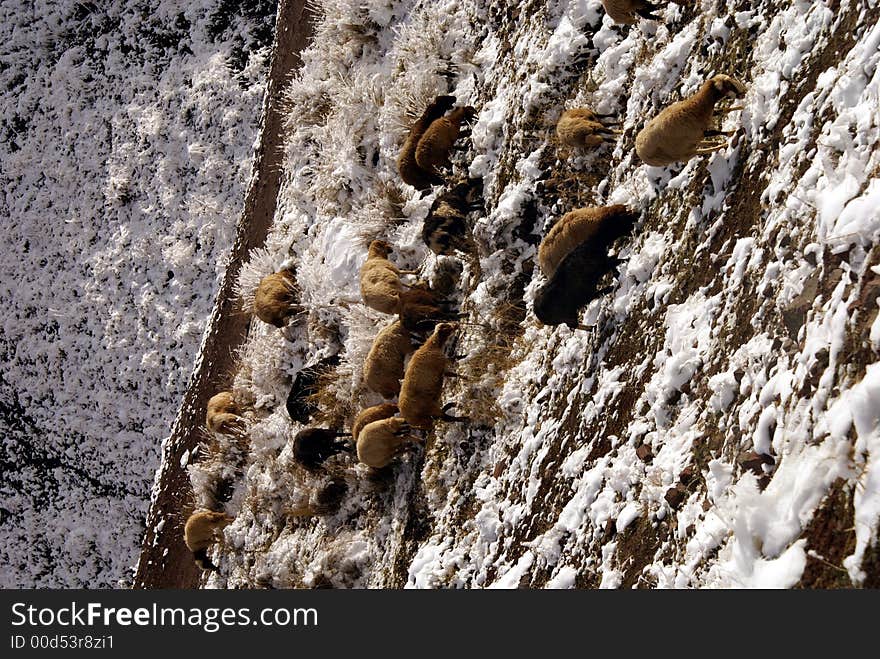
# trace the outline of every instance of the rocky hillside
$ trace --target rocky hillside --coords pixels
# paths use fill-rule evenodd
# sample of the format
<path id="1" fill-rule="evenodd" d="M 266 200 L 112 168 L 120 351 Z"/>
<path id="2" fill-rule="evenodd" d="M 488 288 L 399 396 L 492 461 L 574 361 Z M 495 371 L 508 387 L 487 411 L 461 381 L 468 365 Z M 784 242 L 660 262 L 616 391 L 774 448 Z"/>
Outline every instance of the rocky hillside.
<path id="1" fill-rule="evenodd" d="M 288 132 L 279 205 L 266 247 L 245 264 L 238 285 L 245 310 L 260 278 L 286 264 L 295 265 L 304 312 L 281 331 L 254 319 L 233 388 L 248 405 L 246 442 L 218 435 L 190 468 L 197 503 L 237 516 L 214 555 L 221 569 L 206 579 L 209 587 L 827 587 L 880 585 L 877 531 L 880 514 L 880 324 L 877 320 L 880 291 L 880 5 L 876 0 L 813 2 L 710 0 L 665 5 L 660 20 L 615 26 L 596 0 L 501 2 L 385 0 L 323 0 L 314 45 L 303 54 L 304 68 L 287 90 Z M 394 260 L 436 282 L 456 267 L 456 259 L 427 252 L 419 231 L 436 193 L 422 196 L 400 180 L 395 161 L 410 124 L 437 94 L 451 94 L 477 111 L 467 149 L 454 155 L 455 174 L 480 178 L 485 210 L 471 216 L 479 258 L 463 259 L 454 297 L 465 316 L 455 341 L 460 379 L 447 379 L 442 398 L 470 417 L 468 424 L 437 424 L 422 448 L 379 473 L 341 458 L 323 476 L 307 473 L 292 460 L 292 439 L 302 426 L 291 422 L 284 405 L 293 377 L 306 365 L 336 353 L 342 360 L 322 386 L 316 425 L 345 429 L 359 410 L 381 399 L 363 385 L 362 366 L 373 337 L 391 318 L 361 306 L 357 276 L 371 238 L 382 238 L 395 245 Z M 582 330 L 539 325 L 532 302 L 544 279 L 534 264 L 538 243 L 557 219 L 570 208 L 623 203 L 641 213 L 632 235 L 614 244 L 620 263 L 606 282 L 612 291 L 581 311 Z M 634 153 L 635 136 L 647 120 L 718 72 L 735 76 L 748 87 L 741 110 L 725 114 L 722 127 L 735 133 L 728 148 L 669 167 L 645 166 Z M 620 118 L 623 132 L 615 142 L 590 153 L 569 153 L 556 142 L 554 126 L 564 108 L 585 105 Z M 347 489 L 338 508 L 310 518 L 291 515 L 298 503 L 315 499 L 328 482 Z"/>

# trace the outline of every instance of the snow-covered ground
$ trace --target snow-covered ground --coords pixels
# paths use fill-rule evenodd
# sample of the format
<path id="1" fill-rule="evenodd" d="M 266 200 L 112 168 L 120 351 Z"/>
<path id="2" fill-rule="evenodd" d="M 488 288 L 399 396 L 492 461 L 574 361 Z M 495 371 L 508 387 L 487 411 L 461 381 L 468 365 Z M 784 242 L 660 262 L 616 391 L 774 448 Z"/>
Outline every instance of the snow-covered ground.
<path id="1" fill-rule="evenodd" d="M 0 587 L 107 587 L 126 582 L 136 560 L 161 440 L 167 436 L 186 386 L 225 263 L 250 176 L 275 15 L 275 2 L 182 1 L 26 2 L 12 0 L 0 6 L 2 105 L 2 233 L 4 248 L 0 261 L 0 298 L 4 312 L 0 325 L 0 426 L 3 473 L 0 498 Z"/>
<path id="2" fill-rule="evenodd" d="M 880 289 L 880 7 L 877 0 L 841 3 L 700 1 L 666 5 L 664 23 L 645 21 L 631 27 L 612 25 L 597 0 L 522 2 L 323 0 L 325 15 L 299 77 L 289 86 L 290 130 L 280 204 L 266 250 L 244 268 L 239 286 L 246 296 L 260 278 L 292 258 L 310 315 L 281 331 L 255 321 L 236 381 L 238 392 L 254 401 L 245 471 L 225 509 L 237 516 L 217 554 L 222 570 L 207 579 L 211 587 L 271 586 L 512 587 L 764 587 L 877 585 L 880 567 L 876 544 L 880 506 L 880 321 L 877 312 Z M 458 298 L 467 315 L 455 349 L 469 355 L 459 368 L 470 380 L 447 380 L 444 396 L 473 417 L 468 425 L 437 424 L 429 451 L 405 457 L 388 479 L 341 461 L 350 489 L 338 513 L 312 518 L 288 518 L 286 511 L 322 484 L 293 463 L 290 443 L 297 430 L 283 407 L 291 379 L 303 365 L 340 349 L 343 362 L 322 398 L 321 422 L 346 428 L 357 411 L 380 400 L 361 384 L 362 363 L 377 330 L 391 319 L 360 305 L 357 274 L 371 237 L 384 237 L 397 247 L 394 257 L 403 268 L 424 264 L 429 277 L 445 260 L 428 253 L 418 234 L 434 195 L 421 198 L 398 178 L 395 162 L 406 128 L 432 96 L 447 92 L 478 110 L 469 151 L 457 156 L 457 171 L 483 177 L 486 213 L 474 220 L 480 263 L 465 262 Z M 589 331 L 539 326 L 530 305 L 543 277 L 533 267 L 537 244 L 552 222 L 572 207 L 623 202 L 644 212 L 631 239 L 624 241 L 613 294 L 589 304 L 580 317 Z M 645 167 L 634 154 L 634 135 L 659 109 L 695 91 L 710 74 L 733 74 L 748 86 L 743 110 L 724 116 L 724 128 L 738 130 L 731 149 L 669 168 Z M 580 104 L 621 117 L 625 133 L 614 146 L 587 156 L 558 157 L 551 131 L 562 109 Z M 217 459 L 190 467 L 199 503 L 212 504 L 212 478 L 224 461 Z"/>

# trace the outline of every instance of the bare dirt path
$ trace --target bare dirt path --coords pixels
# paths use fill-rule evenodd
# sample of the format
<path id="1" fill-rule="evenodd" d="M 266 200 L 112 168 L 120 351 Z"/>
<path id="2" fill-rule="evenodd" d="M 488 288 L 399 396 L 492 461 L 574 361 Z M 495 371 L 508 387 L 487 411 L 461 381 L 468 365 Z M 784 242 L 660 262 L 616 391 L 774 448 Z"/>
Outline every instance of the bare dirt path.
<path id="1" fill-rule="evenodd" d="M 273 220 L 282 173 L 283 142 L 281 96 L 284 85 L 301 64 L 300 52 L 309 43 L 313 30 L 314 14 L 306 0 L 280 0 L 265 100 L 261 137 L 255 160 L 255 175 L 248 191 L 228 264 L 209 323 L 209 330 L 191 381 L 163 452 L 158 485 L 159 491 L 148 513 L 146 531 L 134 581 L 133 588 L 196 588 L 201 575 L 183 541 L 181 505 L 187 498 L 190 487 L 187 471 L 181 464 L 182 457 L 200 442 L 207 401 L 212 394 L 227 387 L 233 363 L 235 349 L 242 344 L 247 334 L 250 318 L 237 310 L 233 289 L 241 266 L 251 251 L 263 245 Z"/>

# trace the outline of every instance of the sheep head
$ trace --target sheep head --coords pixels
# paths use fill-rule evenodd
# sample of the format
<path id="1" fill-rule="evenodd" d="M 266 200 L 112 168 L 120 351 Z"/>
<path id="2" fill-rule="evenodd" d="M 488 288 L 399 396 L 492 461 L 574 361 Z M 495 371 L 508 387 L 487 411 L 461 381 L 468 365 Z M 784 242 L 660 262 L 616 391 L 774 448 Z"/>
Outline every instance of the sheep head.
<path id="1" fill-rule="evenodd" d="M 462 110 L 462 115 L 464 123 L 469 123 L 476 117 L 477 113 L 475 108 L 471 106 L 465 106 Z"/>
<path id="2" fill-rule="evenodd" d="M 437 325 L 434 332 L 438 339 L 441 345 L 445 343 L 453 333 L 457 330 L 458 326 L 456 323 L 448 323 L 444 322 Z"/>
<path id="3" fill-rule="evenodd" d="M 199 511 L 200 515 L 205 519 L 214 524 L 222 523 L 227 524 L 232 522 L 233 518 L 228 515 L 224 512 L 208 511 Z"/>
<path id="4" fill-rule="evenodd" d="M 374 240 L 370 243 L 369 250 L 369 255 L 372 257 L 387 257 L 393 250 L 392 245 L 384 240 Z"/>
<path id="5" fill-rule="evenodd" d="M 619 204 L 608 207 L 614 217 L 625 234 L 635 223 L 641 214 L 637 211 L 631 209 L 624 205 Z"/>
<path id="6" fill-rule="evenodd" d="M 746 87 L 741 82 L 730 76 L 724 74 L 720 74 L 713 77 L 709 80 L 716 94 L 720 98 L 742 98 L 746 92 Z"/>
<path id="7" fill-rule="evenodd" d="M 437 112 L 441 115 L 450 109 L 454 104 L 456 100 L 456 96 L 446 95 L 438 95 L 435 99 L 429 106 L 430 109 Z"/>

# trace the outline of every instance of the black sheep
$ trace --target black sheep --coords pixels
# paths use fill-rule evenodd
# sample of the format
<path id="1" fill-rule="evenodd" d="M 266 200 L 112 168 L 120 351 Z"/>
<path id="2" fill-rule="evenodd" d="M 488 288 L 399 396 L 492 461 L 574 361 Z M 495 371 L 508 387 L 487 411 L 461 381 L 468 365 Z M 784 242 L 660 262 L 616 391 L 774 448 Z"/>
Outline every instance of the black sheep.
<path id="1" fill-rule="evenodd" d="M 438 255 L 453 255 L 456 250 L 468 253 L 475 252 L 474 245 L 467 219 L 468 214 L 483 207 L 480 199 L 481 179 L 469 179 L 452 187 L 436 198 L 424 222 L 422 230 L 422 239 L 429 248 Z"/>
<path id="2" fill-rule="evenodd" d="M 339 432 L 331 429 L 313 428 L 306 428 L 298 433 L 294 439 L 293 452 L 295 460 L 310 471 L 317 471 L 328 458 L 343 452 L 354 453 L 355 449 L 352 442 L 341 438 L 349 437 L 350 433 Z"/>
<path id="3" fill-rule="evenodd" d="M 537 318 L 544 325 L 566 324 L 573 329 L 583 329 L 578 322 L 579 311 L 591 301 L 613 291 L 613 286 L 598 288 L 599 282 L 621 262 L 618 258 L 609 256 L 609 248 L 616 238 L 629 233 L 638 215 L 633 213 L 603 230 L 577 247 L 563 259 L 550 279 L 536 294 L 534 301 L 534 311 Z"/>

